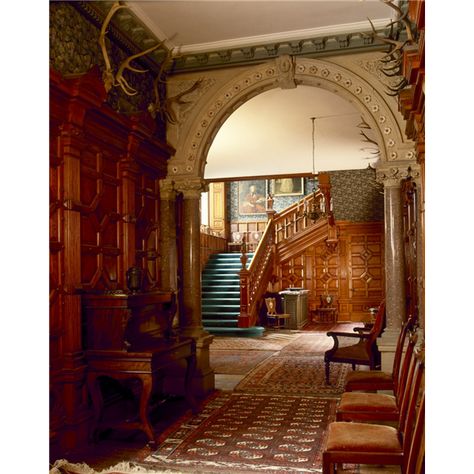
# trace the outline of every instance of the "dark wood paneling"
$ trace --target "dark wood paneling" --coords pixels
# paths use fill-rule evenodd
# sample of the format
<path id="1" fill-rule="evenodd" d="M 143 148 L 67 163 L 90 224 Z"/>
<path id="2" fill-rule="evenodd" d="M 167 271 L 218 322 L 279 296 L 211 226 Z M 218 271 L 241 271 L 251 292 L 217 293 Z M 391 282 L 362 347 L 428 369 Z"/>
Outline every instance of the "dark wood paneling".
<path id="1" fill-rule="evenodd" d="M 84 338 L 82 320 L 81 295 L 85 292 L 124 289 L 126 269 L 137 263 L 145 269 L 146 286 L 160 285 L 158 245 L 159 203 L 159 180 L 166 175 L 166 161 L 174 150 L 154 137 L 154 123 L 147 117 L 130 117 L 118 114 L 105 104 L 106 95 L 98 70 L 94 69 L 87 74 L 66 79 L 53 70 L 50 77 L 50 326 L 50 432 L 52 455 L 58 457 L 69 449 L 87 442 L 89 424 L 92 414 L 85 382 L 87 364 L 83 351 Z"/>
<path id="2" fill-rule="evenodd" d="M 353 223 L 336 222 L 338 239 L 336 246 L 326 244 L 327 234 L 321 232 L 315 233 L 316 239 L 302 247 L 298 240 L 288 243 L 276 268 L 272 291 L 280 291 L 288 287 L 302 287 L 309 290 L 308 300 L 309 308 L 314 309 L 319 306 L 321 293 L 334 295 L 338 307 L 339 321 L 355 321 L 370 320 L 368 308 L 378 305 L 384 295 L 383 223 Z"/>

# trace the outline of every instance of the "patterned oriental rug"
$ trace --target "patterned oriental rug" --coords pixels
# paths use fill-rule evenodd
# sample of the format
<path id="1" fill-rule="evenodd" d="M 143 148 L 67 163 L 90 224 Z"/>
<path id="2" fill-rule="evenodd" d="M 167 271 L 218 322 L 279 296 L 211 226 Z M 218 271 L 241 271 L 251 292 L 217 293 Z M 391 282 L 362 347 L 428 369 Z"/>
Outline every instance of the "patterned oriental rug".
<path id="1" fill-rule="evenodd" d="M 216 374 L 223 374 L 244 375 L 254 368 L 255 366 L 274 354 L 274 351 L 236 350 L 214 350 L 211 345 L 210 354 L 210 364 Z"/>
<path id="2" fill-rule="evenodd" d="M 212 473 L 216 472 L 239 473 L 247 473 L 254 472 L 288 474 L 321 473 L 321 455 L 328 423 L 334 419 L 336 400 L 323 398 L 242 394 L 225 392 L 220 394 L 206 405 L 202 412 L 181 425 L 176 431 L 160 441 L 160 446 L 157 451 L 145 459 L 143 465 L 150 464 L 159 469 L 170 468 L 196 473 Z"/>
<path id="3" fill-rule="evenodd" d="M 333 347 L 333 339 L 325 335 L 327 334 L 316 334 L 313 333 L 307 334 L 300 335 L 297 339 L 281 349 L 281 354 L 296 353 L 300 355 L 306 354 L 313 356 L 316 354 L 322 354 Z"/>
<path id="4" fill-rule="evenodd" d="M 235 387 L 235 391 L 257 394 L 267 394 L 313 396 L 340 396 L 343 392 L 346 375 L 350 369 L 350 365 L 341 363 L 331 364 L 330 371 L 330 385 L 326 385 L 325 381 L 324 362 L 323 356 L 293 355 L 284 355 L 283 350 L 280 354 L 269 358 L 260 364 L 254 369 Z"/>
<path id="5" fill-rule="evenodd" d="M 211 350 L 250 350 L 273 351 L 279 351 L 284 347 L 292 342 L 299 337 L 301 333 L 297 332 L 292 333 L 284 332 L 275 332 L 273 333 L 266 334 L 262 337 L 254 338 L 225 337 L 221 336 L 215 337 L 210 346 Z"/>

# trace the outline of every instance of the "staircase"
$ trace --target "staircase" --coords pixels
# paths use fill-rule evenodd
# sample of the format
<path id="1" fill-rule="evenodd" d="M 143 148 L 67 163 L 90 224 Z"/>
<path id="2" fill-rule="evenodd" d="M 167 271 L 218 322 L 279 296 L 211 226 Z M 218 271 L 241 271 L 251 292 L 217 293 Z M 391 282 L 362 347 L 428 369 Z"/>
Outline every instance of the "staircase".
<path id="1" fill-rule="evenodd" d="M 240 283 L 239 272 L 242 267 L 240 259 L 240 253 L 219 253 L 211 256 L 202 274 L 202 317 L 204 329 L 213 335 L 252 337 L 263 335 L 264 328 L 258 326 L 243 328 L 238 328 L 238 318 L 240 311 Z M 248 254 L 248 267 L 254 254 Z"/>

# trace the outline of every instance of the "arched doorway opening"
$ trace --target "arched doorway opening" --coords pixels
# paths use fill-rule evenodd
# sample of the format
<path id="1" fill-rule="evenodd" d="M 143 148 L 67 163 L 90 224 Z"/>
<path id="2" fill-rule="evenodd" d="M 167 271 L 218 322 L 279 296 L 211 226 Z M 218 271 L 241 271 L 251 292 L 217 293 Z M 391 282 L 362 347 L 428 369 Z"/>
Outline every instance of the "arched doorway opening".
<path id="1" fill-rule="evenodd" d="M 199 195 L 206 187 L 204 178 L 207 159 L 211 145 L 223 124 L 240 106 L 261 93 L 277 88 L 290 89 L 301 85 L 323 89 L 344 99 L 361 115 L 370 127 L 380 150 L 380 160 L 377 166 L 378 176 L 385 184 L 385 233 L 387 240 L 385 247 L 387 319 L 388 333 L 393 333 L 394 344 L 401 323 L 404 305 L 403 290 L 403 267 L 398 260 L 403 251 L 400 228 L 401 218 L 398 212 L 400 179 L 417 168 L 413 143 L 405 138 L 401 126 L 402 121 L 395 111 L 396 103 L 388 102 L 376 77 L 371 78 L 339 64 L 319 60 L 286 56 L 248 69 L 233 77 L 223 84 L 210 81 L 210 86 L 193 105 L 193 112 L 188 114 L 171 132 L 177 152 L 170 161 L 167 181 L 162 185 L 184 195 L 184 218 L 187 224 L 187 240 L 184 254 L 190 257 L 184 264 L 183 292 L 186 296 L 183 305 L 185 316 L 182 320 L 190 333 L 198 331 L 201 320 L 199 270 L 195 268 L 198 241 L 196 237 L 199 227 Z M 162 250 L 166 251 L 170 244 L 165 242 Z M 394 187 L 387 193 L 387 185 Z"/>

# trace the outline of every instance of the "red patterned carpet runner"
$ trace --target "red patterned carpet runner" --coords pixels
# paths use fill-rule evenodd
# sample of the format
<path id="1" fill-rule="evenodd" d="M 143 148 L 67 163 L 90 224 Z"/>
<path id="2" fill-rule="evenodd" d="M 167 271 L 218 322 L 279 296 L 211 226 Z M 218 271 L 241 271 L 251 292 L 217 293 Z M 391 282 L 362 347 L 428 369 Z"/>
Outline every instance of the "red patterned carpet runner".
<path id="1" fill-rule="evenodd" d="M 215 350 L 211 348 L 210 353 L 210 364 L 216 374 L 231 374 L 242 375 L 246 374 L 255 367 L 255 366 L 274 354 L 274 351 L 248 350 Z"/>
<path id="2" fill-rule="evenodd" d="M 342 393 L 345 376 L 350 368 L 349 364 L 331 364 L 331 383 L 326 386 L 324 372 L 324 353 L 332 344 L 328 337 L 322 333 L 275 332 L 260 338 L 251 339 L 235 338 L 215 338 L 210 348 L 211 364 L 218 372 L 225 374 L 247 374 L 232 392 L 220 392 L 206 404 L 200 413 L 184 422 L 170 434 L 163 435 L 159 443 L 159 449 L 144 460 L 145 465 L 158 469 L 174 469 L 178 472 L 199 474 L 228 473 L 244 474 L 257 472 L 279 474 L 300 474 L 321 473 L 321 458 L 328 425 L 333 420 L 338 396 Z M 343 472 L 352 474 L 359 471 L 348 466 Z"/>
<path id="3" fill-rule="evenodd" d="M 189 472 L 221 472 L 232 473 L 255 472 L 288 474 L 321 472 L 321 454 L 328 421 L 332 420 L 335 412 L 336 400 L 310 397 L 255 395 L 234 393 L 223 393 L 207 404 L 201 413 L 180 426 L 177 431 L 169 436 L 160 444 L 160 448 L 145 460 L 163 468 L 167 467 L 182 468 Z"/>
<path id="4" fill-rule="evenodd" d="M 249 373 L 237 386 L 234 390 L 239 392 L 310 396 L 338 396 L 343 393 L 346 374 L 350 368 L 350 364 L 330 364 L 330 385 L 326 385 L 325 381 L 324 364 L 323 356 L 293 354 L 285 355 L 283 351 L 278 355 L 268 358 Z"/>

